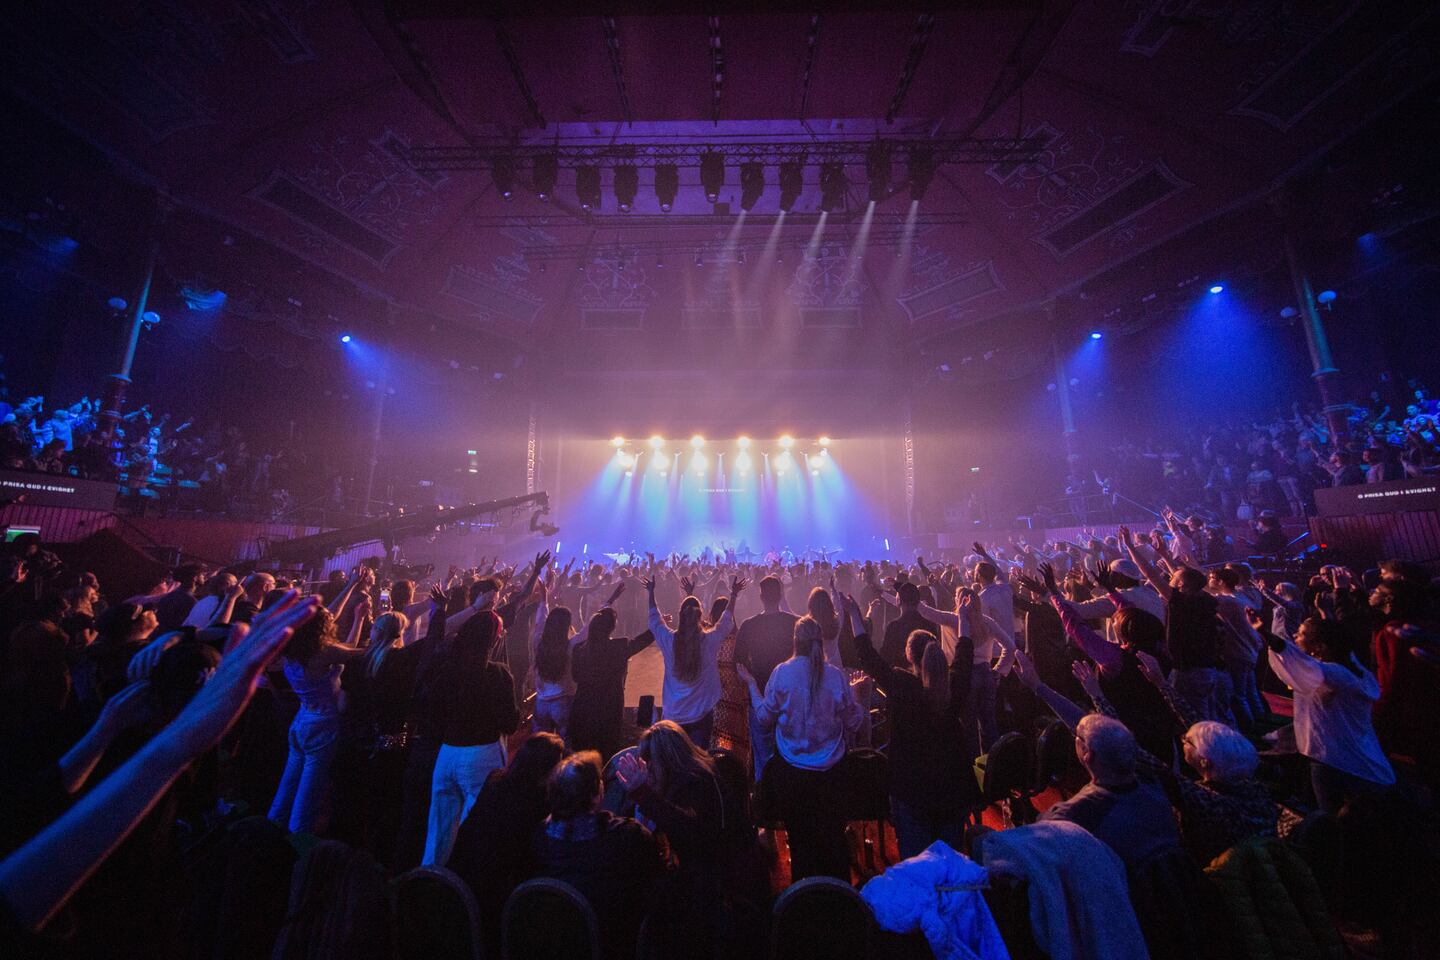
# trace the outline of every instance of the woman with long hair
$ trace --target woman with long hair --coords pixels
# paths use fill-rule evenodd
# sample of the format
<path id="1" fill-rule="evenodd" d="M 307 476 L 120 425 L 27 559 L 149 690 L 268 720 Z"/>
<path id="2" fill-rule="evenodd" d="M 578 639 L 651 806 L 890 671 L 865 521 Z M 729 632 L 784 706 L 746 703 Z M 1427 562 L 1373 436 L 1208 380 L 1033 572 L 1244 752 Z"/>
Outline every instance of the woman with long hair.
<path id="1" fill-rule="evenodd" d="M 794 655 L 772 671 L 763 696 L 750 672 L 737 664 L 737 671 L 748 686 L 757 722 L 765 729 L 775 728 L 777 752 L 762 775 L 762 789 L 774 798 L 774 804 L 785 823 L 790 844 L 793 878 L 825 874 L 849 880 L 848 850 L 844 835 L 845 815 L 839 796 L 843 792 L 839 765 L 846 755 L 846 735 L 860 729 L 864 714 L 851 692 L 850 683 L 841 668 L 826 662 L 822 626 L 808 615 L 796 622 L 794 636 Z"/>
<path id="2" fill-rule="evenodd" d="M 567 739 L 569 725 L 576 688 L 572 670 L 572 652 L 587 636 L 588 625 L 577 632 L 574 628 L 572 611 L 566 606 L 549 607 L 547 590 L 541 585 L 539 602 L 536 609 L 529 656 L 531 667 L 531 682 L 536 698 L 532 722 L 532 730 L 557 733 L 562 739 Z"/>
<path id="3" fill-rule="evenodd" d="M 634 753 L 621 754 L 616 765 L 617 776 L 645 820 L 665 836 L 678 865 L 660 919 L 666 920 L 663 936 L 696 948 L 697 937 L 712 944 L 722 939 L 737 940 L 736 918 L 742 921 L 765 915 L 768 896 L 768 874 L 747 809 L 749 780 L 737 763 L 734 778 L 723 775 L 715 757 L 695 744 L 678 724 L 664 719 L 643 732 Z"/>
<path id="4" fill-rule="evenodd" d="M 473 807 L 461 825 L 447 866 L 471 887 L 480 909 L 482 933 L 496 956 L 500 948 L 499 933 L 503 904 L 515 887 L 525 879 L 533 836 L 548 814 L 546 783 L 552 771 L 568 753 L 562 739 L 553 733 L 537 732 L 526 738 L 505 767 L 490 773 Z"/>
<path id="5" fill-rule="evenodd" d="M 655 579 L 642 579 L 648 595 L 650 628 L 664 661 L 663 702 L 666 717 L 680 725 L 697 745 L 708 748 L 713 730 L 715 706 L 721 698 L 722 690 L 718 667 L 719 648 L 732 629 L 734 602 L 749 581 L 736 576 L 731 582 L 730 601 L 713 628 L 706 629 L 701 602 L 693 595 L 686 596 L 681 604 L 672 631 L 655 604 Z"/>
<path id="6" fill-rule="evenodd" d="M 965 735 L 964 715 L 969 692 L 973 649 L 973 624 L 981 603 L 973 591 L 962 592 L 957 620 L 959 628 L 953 662 L 948 660 L 937 635 L 920 629 L 910 632 L 905 646 L 908 669 L 894 667 L 874 648 L 866 631 L 857 628 L 856 646 L 863 668 L 886 695 L 889 708 L 890 736 L 887 771 L 892 819 L 901 858 L 916 856 L 937 839 L 957 849 L 963 849 L 965 827 L 978 792 L 972 769 L 978 743 Z M 852 597 L 842 599 L 851 620 L 858 620 L 859 609 Z"/>
<path id="7" fill-rule="evenodd" d="M 330 773 L 338 748 L 340 732 L 340 685 L 343 666 L 364 656 L 365 651 L 350 643 L 342 643 L 337 640 L 335 618 L 329 610 L 322 607 L 314 617 L 294 632 L 281 654 L 282 671 L 301 704 L 288 732 L 289 756 L 269 811 L 268 818 L 287 827 L 291 833 L 315 833 L 324 826 Z"/>
<path id="8" fill-rule="evenodd" d="M 460 824 L 473 806 L 489 773 L 505 764 L 503 737 L 515 732 L 520 723 L 513 682 L 508 667 L 490 658 L 503 629 L 502 619 L 489 609 L 479 611 L 464 625 L 441 657 L 433 665 L 433 695 L 429 700 L 433 723 L 441 742 L 432 773 L 431 798 L 422 864 L 443 866 L 448 859 Z"/>

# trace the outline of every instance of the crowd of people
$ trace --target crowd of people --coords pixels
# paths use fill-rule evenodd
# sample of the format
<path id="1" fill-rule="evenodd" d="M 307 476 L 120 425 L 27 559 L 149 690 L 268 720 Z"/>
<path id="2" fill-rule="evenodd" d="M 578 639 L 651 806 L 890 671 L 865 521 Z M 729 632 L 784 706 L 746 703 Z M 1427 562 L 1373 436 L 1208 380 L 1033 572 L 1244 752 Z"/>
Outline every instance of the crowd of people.
<path id="1" fill-rule="evenodd" d="M 753 564 L 648 557 L 630 564 L 489 563 L 426 583 L 386 579 L 370 564 L 315 585 L 186 564 L 146 595 L 108 598 L 94 575 L 62 563 L 31 534 L 10 545 L 0 585 L 1 926 L 9 954 L 112 955 L 115 943 L 144 943 L 153 956 L 194 956 L 229 938 L 275 956 L 350 956 L 363 918 L 317 893 L 343 868 L 347 893 L 421 865 L 449 868 L 475 895 L 483 938 L 497 951 L 504 904 L 518 885 L 537 876 L 569 883 L 593 908 L 605 957 L 633 957 L 642 926 L 654 956 L 752 956 L 764 950 L 771 901 L 781 886 L 811 876 L 864 879 L 851 820 L 887 819 L 901 862 L 864 887 L 881 927 L 893 929 L 892 885 L 940 863 L 971 864 L 1028 882 L 1031 910 L 1019 922 L 1044 956 L 1269 956 L 1266 934 L 1231 928 L 1236 897 L 1277 897 L 1252 888 L 1257 862 L 1283 861 L 1285 908 L 1304 915 L 1297 956 L 1335 956 L 1338 924 L 1377 932 L 1389 956 L 1423 956 L 1436 858 L 1434 790 L 1440 783 L 1440 678 L 1434 585 L 1424 567 L 1391 561 L 1364 572 L 1331 565 L 1292 583 L 1234 561 L 1206 566 L 1184 522 L 1168 510 L 1155 531 L 1072 544 L 985 546 L 946 561 Z M 1074 757 L 1043 784 L 1001 780 L 1038 730 L 1047 743 L 1068 729 Z M 658 719 L 625 705 L 629 662 L 653 644 L 664 666 Z M 936 956 L 1025 954 L 1013 928 L 955 954 L 922 924 Z M 308 848 L 279 893 L 236 878 L 293 863 Z M 993 923 L 959 922 L 953 901 L 937 902 L 951 938 Z M 1384 898 L 1354 885 L 1370 868 L 1387 878 Z M 1343 870 L 1325 864 L 1334 842 L 1344 843 Z M 1214 896 L 1230 908 L 1205 914 Z"/>
<path id="2" fill-rule="evenodd" d="M 241 515 L 254 519 L 288 518 L 298 508 L 321 503 L 337 515 L 354 508 L 347 478 L 327 464 L 317 462 L 304 444 L 282 444 L 260 450 L 237 426 L 198 428 L 193 422 L 155 413 L 145 404 L 124 414 L 108 434 L 100 417 L 100 400 L 84 397 L 70 405 L 48 407 L 44 396 L 30 396 L 13 403 L 0 393 L 0 468 L 121 483 L 128 507 L 143 512 L 155 502 L 166 508 L 175 506 L 210 515 Z"/>
<path id="3" fill-rule="evenodd" d="M 1171 422 L 1161 436 L 1123 439 L 1109 447 L 1088 478 L 1072 485 L 1071 493 L 1114 491 L 1139 502 L 1185 504 L 1190 511 L 1205 513 L 1221 523 L 1258 518 L 1263 513 L 1300 517 L 1314 514 L 1313 491 L 1318 487 L 1344 486 L 1437 475 L 1440 471 L 1440 401 L 1432 399 L 1419 381 L 1409 381 L 1403 405 L 1386 403 L 1380 390 L 1345 406 L 1346 437 L 1336 438 L 1322 412 L 1297 405 L 1264 417 L 1218 415 Z"/>

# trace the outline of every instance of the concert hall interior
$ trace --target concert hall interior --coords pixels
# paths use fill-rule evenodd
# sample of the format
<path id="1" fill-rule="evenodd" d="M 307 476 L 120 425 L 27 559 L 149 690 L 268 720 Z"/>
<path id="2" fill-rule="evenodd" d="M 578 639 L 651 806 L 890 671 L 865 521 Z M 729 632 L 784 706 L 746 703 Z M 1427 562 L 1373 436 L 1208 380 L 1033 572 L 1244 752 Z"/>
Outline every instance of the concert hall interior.
<path id="1" fill-rule="evenodd" d="M 0 958 L 670 960 L 1422 960 L 1440 950 L 1440 161 L 1440 4 L 1433 0 L 19 0 L 0 14 Z"/>

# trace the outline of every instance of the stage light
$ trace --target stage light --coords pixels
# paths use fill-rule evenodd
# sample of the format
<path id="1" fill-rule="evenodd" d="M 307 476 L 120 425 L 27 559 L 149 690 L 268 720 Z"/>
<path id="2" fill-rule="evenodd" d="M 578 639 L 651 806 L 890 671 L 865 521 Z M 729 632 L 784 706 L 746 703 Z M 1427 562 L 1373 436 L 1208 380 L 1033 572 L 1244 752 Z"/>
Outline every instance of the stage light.
<path id="1" fill-rule="evenodd" d="M 913 147 L 909 153 L 907 168 L 911 200 L 922 201 L 936 170 L 933 151 L 928 147 Z"/>
<path id="2" fill-rule="evenodd" d="M 626 470 L 625 475 L 627 477 L 633 477 L 633 470 Z"/>
<path id="3" fill-rule="evenodd" d="M 576 169 L 576 195 L 583 210 L 589 211 L 601 204 L 600 172 L 599 168 L 595 166 L 583 166 Z"/>
<path id="4" fill-rule="evenodd" d="M 622 436 L 615 436 L 610 443 L 617 448 L 622 448 L 625 444 L 625 438 Z"/>
<path id="5" fill-rule="evenodd" d="M 1327 289 L 1319 293 L 1316 298 L 1317 302 L 1323 305 L 1327 305 L 1333 302 L 1337 299 L 1337 295 L 1335 291 Z"/>
<path id="6" fill-rule="evenodd" d="M 720 153 L 711 151 L 701 154 L 700 178 L 707 200 L 713 203 L 718 201 L 719 194 L 724 184 L 724 170 L 723 157 Z"/>
<path id="7" fill-rule="evenodd" d="M 1217 294 L 1221 293 L 1225 289 L 1223 284 L 1216 284 L 1212 285 L 1209 289 L 1209 293 L 1213 294 Z"/>
<path id="8" fill-rule="evenodd" d="M 832 212 L 843 208 L 845 204 L 847 186 L 843 164 L 836 162 L 823 164 L 820 169 L 821 211 Z"/>
<path id="9" fill-rule="evenodd" d="M 553 154 L 543 154 L 535 157 L 532 168 L 532 175 L 537 198 L 542 201 L 548 201 L 554 193 L 558 176 L 558 156 Z"/>
<path id="10" fill-rule="evenodd" d="M 658 435 L 652 435 L 649 439 L 649 443 L 652 449 L 659 450 L 664 446 L 664 439 Z"/>
<path id="11" fill-rule="evenodd" d="M 1089 338 L 1093 341 L 1097 341 L 1102 339 L 1103 334 L 1099 331 L 1095 331 L 1090 333 Z"/>
<path id="12" fill-rule="evenodd" d="M 614 168 L 614 182 L 613 189 L 621 212 L 629 212 L 633 207 L 638 189 L 638 169 L 632 165 L 621 165 Z"/>
<path id="13" fill-rule="evenodd" d="M 752 443 L 748 436 L 740 436 L 736 442 L 738 447 L 742 449 L 748 449 Z"/>
<path id="14" fill-rule="evenodd" d="M 114 311 L 124 311 L 128 305 L 125 299 L 117 296 L 111 298 L 107 301 L 107 305 Z"/>
<path id="15" fill-rule="evenodd" d="M 780 165 L 779 174 L 780 197 L 779 202 L 780 209 L 786 212 L 790 211 L 798 200 L 803 188 L 803 162 L 785 162 Z"/>
<path id="16" fill-rule="evenodd" d="M 888 145 L 881 141 L 877 141 L 867 150 L 866 163 L 867 178 L 869 185 L 869 201 L 878 203 L 888 197 L 890 192 L 891 160 Z"/>
<path id="17" fill-rule="evenodd" d="M 508 157 L 501 156 L 494 159 L 492 166 L 492 178 L 497 191 L 503 199 L 509 200 L 513 197 L 514 183 L 514 168 L 513 161 Z"/>
<path id="18" fill-rule="evenodd" d="M 764 180 L 762 163 L 750 162 L 741 165 L 741 186 L 742 190 L 740 204 L 741 208 L 746 211 L 752 210 L 764 192 Z"/>
<path id="19" fill-rule="evenodd" d="M 674 163 L 658 164 L 655 169 L 655 190 L 662 212 L 669 212 L 672 208 L 678 192 L 679 183 L 678 168 Z"/>
<path id="20" fill-rule="evenodd" d="M 793 446 L 794 440 L 792 436 L 788 435 L 782 435 L 779 439 L 779 444 L 782 449 L 787 450 Z"/>
<path id="21" fill-rule="evenodd" d="M 697 434 L 691 437 L 690 443 L 692 447 L 698 450 L 705 445 L 705 440 L 702 435 Z"/>
<path id="22" fill-rule="evenodd" d="M 831 443 L 831 439 L 827 436 L 821 436 L 818 440 L 819 444 L 823 447 L 828 447 Z"/>
<path id="23" fill-rule="evenodd" d="M 817 469 L 812 469 L 812 475 L 817 477 L 820 475 L 820 471 Z"/>
<path id="24" fill-rule="evenodd" d="M 349 344 L 352 340 L 352 336 L 347 333 L 342 335 L 339 339 L 342 344 Z"/>

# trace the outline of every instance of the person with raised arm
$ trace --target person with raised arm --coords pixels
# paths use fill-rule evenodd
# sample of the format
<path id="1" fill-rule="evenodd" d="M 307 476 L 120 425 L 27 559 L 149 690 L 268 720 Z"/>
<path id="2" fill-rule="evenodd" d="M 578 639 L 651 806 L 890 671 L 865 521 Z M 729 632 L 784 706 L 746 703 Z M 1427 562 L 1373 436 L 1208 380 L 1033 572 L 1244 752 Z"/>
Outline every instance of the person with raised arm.
<path id="1" fill-rule="evenodd" d="M 980 752 L 986 752 L 998 734 L 995 716 L 995 699 L 999 676 L 1009 671 L 1015 647 L 1010 632 L 984 610 L 983 601 L 978 605 L 967 605 L 965 614 L 958 613 L 962 595 L 975 592 L 963 587 L 955 591 L 957 611 L 946 611 L 922 602 L 918 610 L 923 617 L 951 630 L 958 636 L 968 632 L 973 644 L 970 669 L 971 675 L 967 706 L 967 725 L 974 731 L 973 736 Z M 1008 609 L 1013 623 L 1013 595 L 1006 584 L 1007 600 L 996 612 Z M 968 625 L 962 625 L 962 619 L 969 619 Z"/>
<path id="2" fill-rule="evenodd" d="M 762 728 L 775 728 L 777 751 L 762 774 L 762 790 L 774 798 L 774 805 L 785 824 L 790 846 L 793 878 L 827 875 L 849 880 L 849 857 L 844 831 L 846 821 L 842 798 L 844 781 L 843 770 L 847 736 L 861 729 L 865 714 L 851 693 L 850 684 L 841 668 L 825 661 L 822 627 L 808 615 L 795 624 L 793 657 L 775 667 L 762 694 L 755 678 L 741 664 L 735 669 L 749 690 L 752 707 Z"/>
<path id="3" fill-rule="evenodd" d="M 1204 718 L 1234 723 L 1230 708 L 1230 683 L 1222 665 L 1217 601 L 1205 591 L 1209 580 L 1201 570 L 1183 563 L 1173 563 L 1170 577 L 1165 577 L 1145 553 L 1137 548 L 1129 529 L 1122 525 L 1118 532 L 1122 547 L 1150 584 L 1166 602 L 1165 651 L 1172 668 L 1171 683 Z M 1166 560 L 1164 543 L 1157 538 L 1153 542 Z"/>
<path id="4" fill-rule="evenodd" d="M 301 703 L 288 731 L 289 756 L 267 816 L 293 833 L 316 833 L 326 824 L 331 769 L 338 750 L 341 730 L 340 701 L 341 675 L 346 664 L 364 657 L 366 651 L 357 645 L 358 631 L 368 616 L 368 600 L 354 606 L 352 635 L 343 643 L 336 638 L 336 618 L 326 608 L 293 635 L 281 655 L 283 674 Z"/>
<path id="5" fill-rule="evenodd" d="M 0 907 L 13 930 L 37 932 L 66 904 L 70 897 L 132 831 L 189 765 L 221 740 L 254 694 L 260 675 L 290 639 L 294 629 L 304 625 L 320 608 L 316 598 L 301 599 L 296 591 L 290 591 L 244 629 L 216 669 L 176 718 L 55 822 L 0 863 Z"/>
<path id="6" fill-rule="evenodd" d="M 918 855 L 935 840 L 943 840 L 956 850 L 963 850 L 965 830 L 979 790 L 972 769 L 978 743 L 965 737 L 964 717 L 970 692 L 973 643 L 971 632 L 979 602 L 973 592 L 965 591 L 960 600 L 955 658 L 948 664 L 937 635 L 926 630 L 914 630 L 906 640 L 908 668 L 896 668 L 875 650 L 859 616 L 859 608 L 852 597 L 845 597 L 846 614 L 856 623 L 856 645 L 861 665 L 885 696 L 889 709 L 890 735 L 887 770 L 892 819 L 902 860 Z"/>
<path id="7" fill-rule="evenodd" d="M 1058 614 L 1067 638 L 1096 665 L 1107 698 L 1116 706 L 1119 718 L 1134 732 L 1142 747 L 1159 757 L 1173 758 L 1175 729 L 1159 693 L 1144 678 L 1137 658 L 1140 653 L 1156 655 L 1163 653 L 1164 627 L 1161 621 L 1145 611 L 1129 605 L 1114 589 L 1114 583 L 1104 571 L 1096 575 L 1116 610 L 1113 619 L 1118 643 L 1110 643 L 1088 626 L 1078 613 L 1078 605 L 1062 596 L 1053 570 L 1047 563 L 1039 566 L 1040 580 L 1022 574 L 1018 581 L 1034 594 L 1047 596 Z"/>
<path id="8" fill-rule="evenodd" d="M 656 579 L 647 577 L 641 581 L 647 592 L 650 629 L 664 660 L 663 703 L 666 718 L 677 722 L 702 749 L 708 749 L 713 731 L 715 706 L 721 698 L 722 690 L 718 667 L 719 648 L 732 629 L 734 600 L 746 588 L 747 580 L 737 577 L 731 580 L 730 602 L 712 629 L 705 629 L 701 603 L 693 594 L 687 595 L 681 603 L 673 631 L 659 611 L 655 599 Z"/>
<path id="9" fill-rule="evenodd" d="M 490 609 L 476 613 L 452 643 L 434 660 L 431 687 L 424 709 L 429 713 L 428 723 L 437 733 L 441 744 L 434 763 L 423 865 L 443 866 L 449 856 L 459 824 L 472 807 L 489 773 L 505 765 L 504 737 L 517 731 L 520 719 L 512 677 L 506 665 L 491 659 L 502 633 L 501 617 Z"/>
<path id="10" fill-rule="evenodd" d="M 1372 712 L 1381 692 L 1376 676 L 1359 664 L 1350 650 L 1348 633 L 1339 620 L 1322 616 L 1307 617 L 1301 624 L 1293 641 L 1268 632 L 1263 636 L 1269 651 L 1269 661 L 1278 678 L 1294 692 L 1294 730 L 1298 751 L 1310 760 L 1311 782 L 1318 807 L 1328 813 L 1336 813 L 1351 799 L 1380 795 L 1390 790 L 1396 782 L 1395 773 L 1374 731 Z"/>

